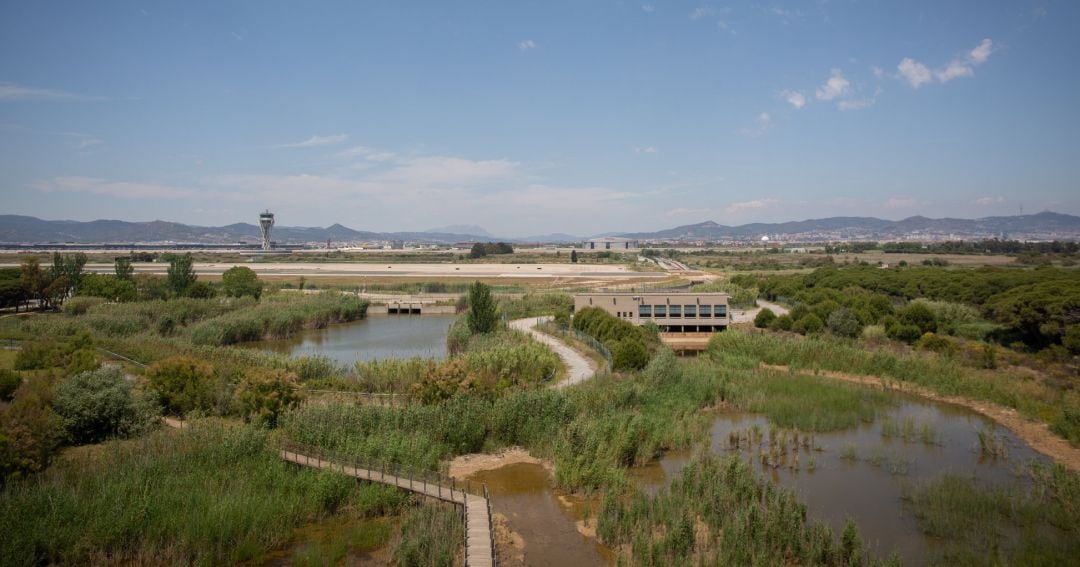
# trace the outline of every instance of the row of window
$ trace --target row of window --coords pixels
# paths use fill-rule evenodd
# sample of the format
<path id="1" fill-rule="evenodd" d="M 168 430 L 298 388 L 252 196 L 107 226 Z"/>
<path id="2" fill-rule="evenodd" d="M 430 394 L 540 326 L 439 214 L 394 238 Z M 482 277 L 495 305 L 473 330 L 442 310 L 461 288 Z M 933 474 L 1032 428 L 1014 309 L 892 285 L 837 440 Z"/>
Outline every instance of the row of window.
<path id="1" fill-rule="evenodd" d="M 642 318 L 727 318 L 727 305 L 638 305 L 638 316 Z"/>

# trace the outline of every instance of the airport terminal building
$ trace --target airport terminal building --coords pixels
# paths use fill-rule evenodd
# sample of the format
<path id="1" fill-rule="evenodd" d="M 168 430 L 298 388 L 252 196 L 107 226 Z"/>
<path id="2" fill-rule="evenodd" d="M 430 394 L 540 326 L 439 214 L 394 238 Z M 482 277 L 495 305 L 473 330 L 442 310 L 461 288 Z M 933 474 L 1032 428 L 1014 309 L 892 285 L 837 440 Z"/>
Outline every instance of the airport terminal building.
<path id="1" fill-rule="evenodd" d="M 612 292 L 608 293 L 585 293 L 575 295 L 575 312 L 590 307 L 598 307 L 617 317 L 637 325 L 642 325 L 649 321 L 658 325 L 662 333 L 711 333 L 725 330 L 730 325 L 729 295 L 724 293 L 662 292 Z"/>

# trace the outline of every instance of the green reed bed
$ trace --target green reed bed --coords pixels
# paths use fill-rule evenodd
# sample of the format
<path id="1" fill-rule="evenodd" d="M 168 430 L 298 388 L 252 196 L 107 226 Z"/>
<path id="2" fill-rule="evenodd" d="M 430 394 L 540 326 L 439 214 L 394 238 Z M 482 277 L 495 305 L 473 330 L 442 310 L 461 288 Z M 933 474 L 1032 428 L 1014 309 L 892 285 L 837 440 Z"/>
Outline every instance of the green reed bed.
<path id="1" fill-rule="evenodd" d="M 746 333 L 735 331 L 717 334 L 709 343 L 708 356 L 720 363 L 747 366 L 761 362 L 777 365 L 786 365 L 801 371 L 825 370 L 882 377 L 888 379 L 917 384 L 944 395 L 955 395 L 988 401 L 1018 410 L 1029 417 L 1049 424 L 1054 432 L 1074 442 L 1080 442 L 1080 395 L 1001 370 L 980 370 L 967 367 L 945 356 L 921 353 L 900 354 L 855 342 L 823 337 L 792 338 L 771 334 Z"/>
<path id="2" fill-rule="evenodd" d="M 323 518 L 346 506 L 361 506 L 377 514 L 398 509 L 406 498 L 394 489 L 373 485 L 360 485 L 345 476 L 298 468 L 279 459 L 265 431 L 204 420 L 181 433 L 165 430 L 134 441 L 105 444 L 79 457 L 68 457 L 37 477 L 7 484 L 0 498 L 0 525 L 5 526 L 0 561 L 3 565 L 68 564 L 180 564 L 213 565 L 243 561 L 286 543 L 294 527 Z"/>
<path id="3" fill-rule="evenodd" d="M 961 475 L 947 473 L 935 480 L 910 487 L 905 492 L 905 498 L 913 509 L 920 529 L 941 542 L 941 550 L 932 563 L 944 565 L 1067 565 L 1075 563 L 1080 553 L 1080 475 L 1059 465 L 1041 465 L 1034 463 L 1031 471 L 1032 487 L 988 487 Z"/>
<path id="4" fill-rule="evenodd" d="M 628 498 L 604 497 L 597 519 L 598 534 L 603 541 L 620 550 L 624 561 L 636 565 L 826 565 L 845 566 L 882 564 L 869 558 L 856 528 L 850 523 L 837 543 L 828 527 L 819 522 L 807 520 L 807 509 L 790 490 L 778 487 L 755 473 L 751 466 L 737 456 L 723 458 L 708 454 L 696 456 L 670 484 L 652 496 L 639 492 Z M 898 564 L 898 560 L 893 559 L 883 564 Z"/>
<path id="5" fill-rule="evenodd" d="M 199 324 L 190 329 L 191 342 L 198 345 L 226 345 L 268 338 L 274 339 L 287 338 L 296 332 L 308 327 L 323 328 L 330 324 L 350 321 L 365 317 L 368 302 L 354 296 L 325 293 L 297 298 L 286 296 L 263 302 L 252 308 L 218 317 Z"/>
<path id="6" fill-rule="evenodd" d="M 399 537 L 394 544 L 392 553 L 393 561 L 401 567 L 452 567 L 463 554 L 463 543 L 462 532 L 464 528 L 459 507 L 447 504 L 432 503 L 412 508 L 405 516 L 402 523 Z"/>

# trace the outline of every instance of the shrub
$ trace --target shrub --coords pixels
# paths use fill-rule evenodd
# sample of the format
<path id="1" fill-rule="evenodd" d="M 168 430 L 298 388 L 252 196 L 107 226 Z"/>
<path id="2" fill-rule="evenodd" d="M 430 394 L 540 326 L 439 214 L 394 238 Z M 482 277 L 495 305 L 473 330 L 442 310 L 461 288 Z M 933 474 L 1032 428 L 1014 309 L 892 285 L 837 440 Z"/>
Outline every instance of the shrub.
<path id="1" fill-rule="evenodd" d="M 65 302 L 62 311 L 66 314 L 74 316 L 83 315 L 93 307 L 104 303 L 104 299 L 97 297 L 90 297 L 78 296 L 72 298 Z"/>
<path id="2" fill-rule="evenodd" d="M 55 389 L 53 407 L 62 420 L 69 437 L 76 444 L 94 443 L 115 437 L 126 437 L 138 434 L 149 429 L 155 424 L 160 413 L 160 409 L 151 397 L 134 390 L 132 382 L 126 379 L 119 368 L 103 368 L 98 370 L 79 373 L 61 382 Z"/>
<path id="3" fill-rule="evenodd" d="M 886 328 L 886 333 L 889 338 L 911 344 L 918 340 L 923 334 L 918 326 L 911 324 L 897 324 Z"/>
<path id="4" fill-rule="evenodd" d="M 921 336 L 922 333 L 933 332 L 937 332 L 937 321 L 934 313 L 926 303 L 920 302 L 913 302 L 899 312 L 898 317 L 900 323 L 904 325 L 912 325 L 918 328 Z"/>
<path id="5" fill-rule="evenodd" d="M 285 411 L 297 407 L 302 399 L 300 388 L 296 374 L 280 369 L 252 370 L 248 372 L 238 388 L 236 398 L 244 420 L 273 428 L 277 427 L 279 418 Z"/>
<path id="6" fill-rule="evenodd" d="M 162 405 L 169 412 L 183 414 L 196 409 L 206 409 L 212 404 L 215 369 L 211 364 L 186 356 L 174 356 L 160 361 L 150 366 L 146 374 Z"/>
<path id="7" fill-rule="evenodd" d="M 1074 325 L 1067 328 L 1062 342 L 1064 347 L 1072 354 L 1076 355 L 1080 354 L 1080 325 Z"/>
<path id="8" fill-rule="evenodd" d="M 862 327 L 857 317 L 849 310 L 845 308 L 840 308 L 830 313 L 827 319 L 827 325 L 830 332 L 838 336 L 852 338 L 856 337 L 860 334 Z"/>
<path id="9" fill-rule="evenodd" d="M 634 338 L 628 338 L 617 342 L 611 350 L 612 354 L 612 367 L 616 370 L 636 370 L 644 368 L 649 362 L 649 352 L 641 340 Z"/>
<path id="10" fill-rule="evenodd" d="M 245 266 L 234 266 L 222 274 L 222 286 L 226 296 L 235 297 L 251 296 L 257 299 L 261 296 L 263 289 L 262 282 L 259 281 L 256 273 L 251 269 Z"/>
<path id="11" fill-rule="evenodd" d="M 55 452 L 60 446 L 64 438 L 64 430 L 61 420 L 52 408 L 53 389 L 51 380 L 44 377 L 37 377 L 30 380 L 24 380 L 16 390 L 12 403 L 0 412 L 0 430 L 7 439 L 3 450 L 6 454 L 0 467 L 6 469 L 8 473 L 22 474 L 38 472 L 46 468 Z"/>
<path id="12" fill-rule="evenodd" d="M 762 308 L 754 318 L 754 325 L 758 328 L 768 328 L 777 317 L 775 313 L 770 309 L 766 308 Z"/>
<path id="13" fill-rule="evenodd" d="M 0 369 L 0 400 L 7 401 L 11 401 L 16 390 L 22 381 L 21 375 L 14 371 L 7 369 Z"/>
<path id="14" fill-rule="evenodd" d="M 770 329 L 781 331 L 791 331 L 794 323 L 791 316 L 786 314 L 775 318 L 770 325 Z"/>
<path id="15" fill-rule="evenodd" d="M 809 313 L 795 322 L 792 328 L 792 330 L 801 334 L 814 334 L 819 332 L 823 329 L 824 324 L 816 314 Z"/>
<path id="16" fill-rule="evenodd" d="M 919 349 L 949 355 L 955 353 L 956 347 L 952 341 L 942 336 L 932 333 L 925 333 L 915 342 L 914 346 Z"/>
<path id="17" fill-rule="evenodd" d="M 23 344 L 15 357 L 14 366 L 15 370 L 32 370 L 56 367 L 64 364 L 63 346 L 53 341 L 31 341 Z"/>

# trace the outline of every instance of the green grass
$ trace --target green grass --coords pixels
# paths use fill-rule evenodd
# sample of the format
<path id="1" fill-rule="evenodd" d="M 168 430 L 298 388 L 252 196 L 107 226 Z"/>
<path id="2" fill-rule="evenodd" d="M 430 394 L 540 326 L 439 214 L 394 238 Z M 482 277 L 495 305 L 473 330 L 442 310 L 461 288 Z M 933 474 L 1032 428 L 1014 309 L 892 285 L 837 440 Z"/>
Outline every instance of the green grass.
<path id="1" fill-rule="evenodd" d="M 710 342 L 707 352 L 711 358 L 721 364 L 751 367 L 760 363 L 788 366 L 798 371 L 812 372 L 817 369 L 875 376 L 919 385 L 943 395 L 969 397 L 1016 409 L 1028 417 L 1048 424 L 1054 432 L 1075 443 L 1080 443 L 1080 397 L 1074 392 L 1055 388 L 1037 380 L 1032 380 L 1001 370 L 981 370 L 969 368 L 949 358 L 931 354 L 900 354 L 850 341 L 822 337 L 792 338 L 771 334 L 747 333 L 732 331 L 716 335 Z"/>
<path id="2" fill-rule="evenodd" d="M 140 563 L 214 565 L 249 560 L 288 542 L 294 527 L 326 517 L 347 506 L 357 506 L 376 514 L 398 509 L 406 497 L 396 490 L 378 485 L 360 485 L 344 476 L 298 468 L 279 460 L 265 431 L 215 422 L 200 422 L 182 434 L 165 430 L 135 441 L 110 443 L 61 461 L 41 475 L 6 485 L 0 498 L 0 525 L 5 526 L 0 561 L 3 565 Z"/>

